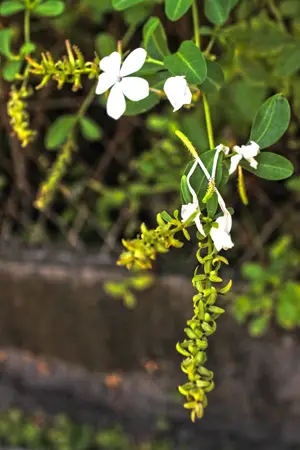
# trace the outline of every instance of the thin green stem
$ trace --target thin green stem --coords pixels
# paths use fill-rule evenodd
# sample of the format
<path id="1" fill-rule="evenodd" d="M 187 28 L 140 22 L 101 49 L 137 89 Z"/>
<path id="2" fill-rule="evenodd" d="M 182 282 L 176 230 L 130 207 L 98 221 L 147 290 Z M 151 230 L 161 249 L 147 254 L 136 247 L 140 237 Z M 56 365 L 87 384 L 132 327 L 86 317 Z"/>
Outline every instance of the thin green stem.
<path id="1" fill-rule="evenodd" d="M 29 43 L 30 41 L 30 10 L 28 9 L 25 10 L 24 21 L 24 37 L 25 43 Z"/>
<path id="2" fill-rule="evenodd" d="M 192 6 L 193 23 L 194 27 L 194 35 L 195 43 L 197 46 L 197 47 L 201 48 L 201 40 L 199 28 L 200 24 L 199 23 L 199 14 L 198 9 L 197 0 L 194 0 Z"/>
<path id="3" fill-rule="evenodd" d="M 279 25 L 282 30 L 285 30 L 285 26 L 283 18 L 280 11 L 274 1 L 275 0 L 267 0 L 267 4 L 268 4 L 270 10 L 277 20 L 277 21 Z"/>
<path id="4" fill-rule="evenodd" d="M 146 62 L 149 62 L 157 65 L 164 66 L 164 63 L 161 61 L 154 59 L 150 57 L 147 57 Z"/>
<path id="5" fill-rule="evenodd" d="M 76 115 L 76 123 L 85 115 L 93 100 L 95 95 L 96 85 L 95 83 L 94 85 L 89 92 L 87 96 L 81 106 Z"/>
<path id="6" fill-rule="evenodd" d="M 209 144 L 210 149 L 211 149 L 215 148 L 214 141 L 213 131 L 212 126 L 210 110 L 208 102 L 205 94 L 203 92 L 202 97 L 203 95 L 203 101 L 205 117 Z"/>
<path id="7" fill-rule="evenodd" d="M 128 45 L 136 30 L 136 25 L 130 25 L 127 30 L 122 40 L 122 49 L 124 50 Z"/>

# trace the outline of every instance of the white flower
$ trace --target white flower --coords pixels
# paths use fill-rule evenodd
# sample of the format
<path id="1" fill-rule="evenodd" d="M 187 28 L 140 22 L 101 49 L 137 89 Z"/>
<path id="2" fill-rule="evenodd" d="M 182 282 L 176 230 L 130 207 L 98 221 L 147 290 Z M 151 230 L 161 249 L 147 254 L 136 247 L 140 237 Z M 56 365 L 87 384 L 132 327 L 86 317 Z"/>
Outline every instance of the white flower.
<path id="1" fill-rule="evenodd" d="M 211 228 L 210 235 L 218 252 L 222 249 L 226 250 L 231 249 L 234 245 L 231 238 L 230 234 L 232 223 L 232 219 L 230 213 L 229 215 L 225 215 L 218 218 L 214 224 L 217 224 L 218 226 L 216 229 L 214 226 Z"/>
<path id="2" fill-rule="evenodd" d="M 194 171 L 198 164 L 199 163 L 196 159 L 192 167 L 187 176 L 187 183 L 188 187 L 193 199 L 193 203 L 189 203 L 182 206 L 181 210 L 181 214 L 182 222 L 184 222 L 190 218 L 192 214 L 194 214 L 198 209 L 198 213 L 194 219 L 194 221 L 198 230 L 201 234 L 205 236 L 204 230 L 202 225 L 201 223 L 200 214 L 201 216 L 200 209 L 198 199 L 196 193 L 192 187 L 190 183 L 190 179 Z"/>
<path id="3" fill-rule="evenodd" d="M 241 147 L 237 146 L 234 146 L 233 149 L 236 153 L 236 155 L 232 156 L 231 159 L 231 164 L 229 172 L 229 174 L 232 174 L 236 169 L 242 158 L 245 158 L 254 169 L 257 169 L 258 162 L 254 158 L 259 154 L 260 148 L 258 144 L 253 141 L 250 141 L 250 144 L 246 145 L 242 145 Z"/>
<path id="4" fill-rule="evenodd" d="M 173 110 L 174 112 L 180 109 L 183 105 L 191 103 L 192 99 L 192 94 L 185 78 L 185 76 L 174 76 L 176 77 L 171 77 L 167 79 L 164 85 L 164 90 L 166 95 L 174 109 Z"/>
<path id="5" fill-rule="evenodd" d="M 226 156 L 228 154 L 230 150 L 229 147 L 222 144 L 218 144 L 220 145 L 216 146 L 216 150 L 219 152 L 223 151 Z"/>
<path id="6" fill-rule="evenodd" d="M 226 206 L 225 202 L 218 190 L 216 189 L 215 191 L 218 197 L 218 202 L 221 209 L 224 215 L 220 217 L 215 222 L 218 226 L 216 229 L 214 226 L 211 228 L 210 235 L 218 252 L 222 249 L 226 250 L 231 249 L 234 245 L 231 238 L 230 233 L 232 226 L 232 217 Z"/>
<path id="7" fill-rule="evenodd" d="M 121 56 L 118 52 L 114 52 L 110 55 L 100 60 L 100 69 L 104 72 L 100 74 L 96 90 L 96 94 L 102 94 L 111 88 L 107 102 L 107 114 L 116 120 L 122 116 L 126 109 L 126 104 L 125 97 L 132 101 L 138 101 L 146 98 L 149 94 L 149 84 L 144 78 L 127 76 L 137 71 L 142 67 L 145 61 L 147 54 L 145 50 L 140 47 L 129 54 L 121 66 Z"/>

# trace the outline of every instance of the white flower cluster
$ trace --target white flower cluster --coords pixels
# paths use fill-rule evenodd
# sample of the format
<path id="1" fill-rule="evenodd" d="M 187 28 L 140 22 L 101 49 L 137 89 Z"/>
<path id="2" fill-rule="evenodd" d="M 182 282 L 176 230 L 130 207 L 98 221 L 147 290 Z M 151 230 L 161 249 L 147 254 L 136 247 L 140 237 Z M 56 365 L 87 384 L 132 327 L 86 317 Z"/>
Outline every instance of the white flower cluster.
<path id="1" fill-rule="evenodd" d="M 182 206 L 181 212 L 182 222 L 188 220 L 197 210 L 198 212 L 194 220 L 196 226 L 199 232 L 205 236 L 205 233 L 200 219 L 201 213 L 198 199 L 196 194 L 190 183 L 190 179 L 198 164 L 209 182 L 214 181 L 216 173 L 218 158 L 221 151 L 226 155 L 228 155 L 230 151 L 228 147 L 221 144 L 216 147 L 216 151 L 213 163 L 212 172 L 210 175 L 200 158 L 196 158 L 194 163 L 187 176 L 187 185 L 192 196 L 193 202 Z M 215 187 L 215 192 L 218 198 L 218 202 L 223 215 L 214 222 L 210 231 L 210 235 L 213 241 L 217 251 L 231 249 L 234 245 L 231 238 L 232 218 L 221 195 Z M 231 174 L 236 170 L 238 165 L 242 158 L 246 159 L 252 168 L 257 169 L 258 163 L 255 159 L 260 150 L 259 145 L 252 141 L 248 145 L 236 146 L 232 147 L 235 154 L 231 157 L 231 161 L 229 173 Z"/>
<path id="2" fill-rule="evenodd" d="M 116 120 L 120 118 L 124 113 L 126 109 L 126 102 L 125 97 L 132 101 L 139 101 L 145 99 L 149 94 L 149 83 L 145 79 L 131 75 L 140 70 L 146 61 L 147 53 L 143 48 L 137 48 L 129 54 L 121 66 L 121 56 L 118 52 L 114 52 L 100 61 L 100 68 L 102 72 L 99 77 L 96 94 L 102 94 L 111 88 L 107 101 L 107 114 Z M 164 85 L 164 91 L 175 111 L 179 110 L 183 105 L 192 103 L 192 94 L 184 76 L 175 76 L 167 79 Z"/>

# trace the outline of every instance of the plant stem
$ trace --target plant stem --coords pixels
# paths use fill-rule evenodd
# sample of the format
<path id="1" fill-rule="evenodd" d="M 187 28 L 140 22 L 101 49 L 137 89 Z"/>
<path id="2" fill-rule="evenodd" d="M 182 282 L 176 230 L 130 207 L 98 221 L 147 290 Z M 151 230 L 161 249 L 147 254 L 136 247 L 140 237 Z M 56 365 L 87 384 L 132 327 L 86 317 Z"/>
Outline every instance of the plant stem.
<path id="1" fill-rule="evenodd" d="M 147 57 L 146 62 L 149 62 L 157 65 L 164 66 L 164 63 L 161 61 L 154 59 L 150 57 Z"/>
<path id="2" fill-rule="evenodd" d="M 77 113 L 76 118 L 76 123 L 84 116 L 92 102 L 95 96 L 96 84 L 94 84 L 94 85 L 91 89 L 88 94 Z"/>
<path id="3" fill-rule="evenodd" d="M 195 43 L 197 46 L 197 47 L 201 48 L 201 40 L 199 28 L 199 14 L 198 9 L 197 0 L 194 0 L 192 6 L 193 23 L 194 27 L 194 35 Z"/>
<path id="4" fill-rule="evenodd" d="M 24 21 L 24 37 L 25 43 L 29 43 L 30 41 L 30 10 L 28 9 L 25 10 Z"/>
<path id="5" fill-rule="evenodd" d="M 136 26 L 134 25 L 130 25 L 127 30 L 122 40 L 122 45 L 123 51 L 128 45 L 128 44 L 130 41 L 136 30 Z"/>
<path id="6" fill-rule="evenodd" d="M 203 93 L 202 95 L 203 97 L 203 103 L 205 116 L 206 122 L 207 131 L 209 143 L 210 150 L 211 149 L 215 148 L 214 141 L 213 131 L 212 127 L 210 111 L 209 105 L 206 96 L 207 95 Z"/>
<path id="7" fill-rule="evenodd" d="M 274 1 L 275 0 L 267 0 L 267 3 L 271 11 L 277 20 L 277 21 L 279 25 L 282 30 L 285 30 L 285 27 L 283 19 L 280 11 Z"/>

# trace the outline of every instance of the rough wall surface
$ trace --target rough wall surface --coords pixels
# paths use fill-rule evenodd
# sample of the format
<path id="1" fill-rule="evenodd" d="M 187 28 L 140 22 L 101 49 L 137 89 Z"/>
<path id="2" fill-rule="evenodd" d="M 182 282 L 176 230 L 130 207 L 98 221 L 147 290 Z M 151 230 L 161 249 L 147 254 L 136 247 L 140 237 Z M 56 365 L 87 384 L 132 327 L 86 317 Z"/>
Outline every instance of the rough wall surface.
<path id="1" fill-rule="evenodd" d="M 138 306 L 131 312 L 120 303 L 108 297 L 103 290 L 104 281 L 121 278 L 124 274 L 110 265 L 89 264 L 83 259 L 74 264 L 25 259 L 0 260 L 0 288 L 1 304 L 0 327 L 0 407 L 4 409 L 16 405 L 34 410 L 42 407 L 52 413 L 66 411 L 76 420 L 92 422 L 100 425 L 116 416 L 130 427 L 145 431 L 158 416 L 167 416 L 181 433 L 191 429 L 176 395 L 176 385 L 183 379 L 180 370 L 180 358 L 174 350 L 175 343 L 181 338 L 185 320 L 191 315 L 193 290 L 188 279 L 178 275 L 160 277 L 153 287 L 140 295 Z M 209 396 L 209 405 L 204 419 L 191 428 L 201 449 L 244 450 L 248 448 L 271 449 L 300 449 L 300 349 L 299 336 L 295 333 L 282 333 L 271 331 L 264 338 L 254 339 L 227 314 L 219 320 L 218 332 L 211 340 L 209 352 L 209 365 L 216 373 L 216 388 Z M 120 374 L 120 378 L 116 386 L 110 386 L 108 380 L 112 372 Z M 155 371 L 145 370 L 145 362 L 151 360 L 157 364 Z"/>

